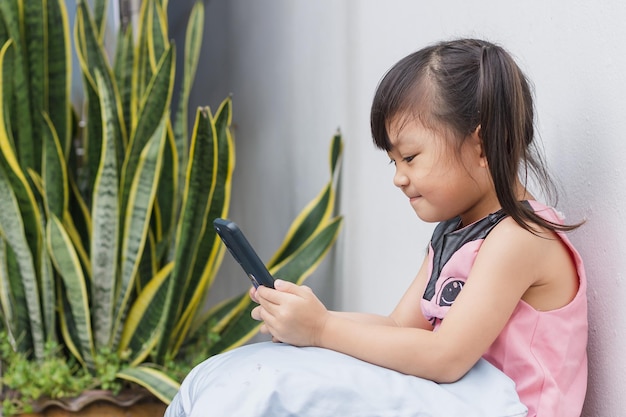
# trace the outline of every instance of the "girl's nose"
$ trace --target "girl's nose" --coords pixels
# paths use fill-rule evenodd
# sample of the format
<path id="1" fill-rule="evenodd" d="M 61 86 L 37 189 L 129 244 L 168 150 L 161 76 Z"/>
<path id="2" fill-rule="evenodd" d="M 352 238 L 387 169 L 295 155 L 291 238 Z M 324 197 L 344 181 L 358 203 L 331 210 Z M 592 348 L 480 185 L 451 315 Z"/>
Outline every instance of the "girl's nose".
<path id="1" fill-rule="evenodd" d="M 408 177 L 400 170 L 396 168 L 396 170 L 395 174 L 393 178 L 393 182 L 395 186 L 400 188 L 404 186 L 408 185 Z"/>

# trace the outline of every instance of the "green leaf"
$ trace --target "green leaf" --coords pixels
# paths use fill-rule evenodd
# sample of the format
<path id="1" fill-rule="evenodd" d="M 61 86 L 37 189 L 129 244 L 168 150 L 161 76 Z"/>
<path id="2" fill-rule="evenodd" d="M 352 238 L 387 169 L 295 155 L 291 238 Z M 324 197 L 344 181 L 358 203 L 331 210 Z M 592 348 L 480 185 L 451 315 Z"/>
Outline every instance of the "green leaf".
<path id="1" fill-rule="evenodd" d="M 57 333 L 56 326 L 57 322 L 56 313 L 57 306 L 56 301 L 56 293 L 54 272 L 51 259 L 47 250 L 41 250 L 40 255 L 41 281 L 40 285 L 41 291 L 41 299 L 42 313 L 45 329 L 46 341 L 57 341 Z M 45 228 L 42 224 L 42 226 L 45 235 Z"/>
<path id="2" fill-rule="evenodd" d="M 76 325 L 73 319 L 70 305 L 68 299 L 66 290 L 61 279 L 56 281 L 57 287 L 58 308 L 59 312 L 59 326 L 64 344 L 64 345 L 74 358 L 86 368 L 86 365 L 79 348 L 80 343 L 80 339 Z"/>
<path id="3" fill-rule="evenodd" d="M 6 28 L 13 41 L 13 45 L 15 49 L 13 71 L 12 70 L 13 80 L 14 101 L 10 107 L 12 111 L 10 113 L 11 125 L 7 125 L 15 132 L 18 148 L 14 151 L 19 158 L 20 163 L 25 167 L 35 167 L 33 132 L 33 125 L 30 101 L 28 74 L 30 73 L 28 66 L 27 54 L 25 40 L 22 36 L 24 28 L 20 26 L 23 19 L 19 9 L 23 9 L 23 0 L 5 0 L 0 2 L 0 11 L 3 15 Z"/>
<path id="4" fill-rule="evenodd" d="M 156 0 L 156 2 L 160 4 L 160 5 L 163 10 L 167 10 L 168 6 L 168 0 Z M 167 19 L 167 16 L 166 17 Z"/>
<path id="5" fill-rule="evenodd" d="M 55 279 L 52 264 L 47 250 L 41 250 L 39 253 L 39 263 L 41 304 L 42 314 L 44 325 L 44 332 L 47 341 L 56 341 L 57 337 L 56 332 L 56 296 Z M 46 200 L 42 178 L 33 170 L 29 168 L 28 172 L 30 179 L 39 200 Z M 46 216 L 40 216 L 40 225 L 43 235 L 43 241 L 45 242 Z M 41 205 L 47 205 L 45 201 Z M 44 162 L 44 170 L 45 168 L 45 160 Z"/>
<path id="6" fill-rule="evenodd" d="M 106 27 L 107 16 L 108 0 L 93 0 L 94 15 L 94 19 L 98 34 L 98 38 L 102 43 L 104 38 Z"/>
<path id="7" fill-rule="evenodd" d="M 16 352 L 32 352 L 33 345 L 33 341 L 30 330 L 30 321 L 28 307 L 28 302 L 22 282 L 21 275 L 15 256 L 15 254 L 3 238 L 0 238 L 0 304 L 5 327 L 8 333 L 9 341 Z"/>
<path id="8" fill-rule="evenodd" d="M 215 126 L 209 108 L 198 110 L 192 139 L 189 164 L 187 174 L 188 179 L 183 197 L 183 204 L 176 237 L 175 264 L 169 284 L 168 294 L 164 309 L 164 334 L 170 334 L 173 330 L 183 306 L 174 303 L 174 294 L 182 294 L 186 291 L 196 258 L 198 245 L 206 227 L 207 215 L 215 184 L 216 176 L 217 143 Z M 162 338 L 157 348 L 157 360 L 162 360 L 166 354 L 170 341 Z"/>
<path id="9" fill-rule="evenodd" d="M 178 173 L 179 167 L 178 162 L 172 129 L 168 125 L 167 138 L 167 142 L 164 150 L 163 165 L 159 187 L 157 194 L 158 205 L 161 216 L 161 224 L 162 230 L 161 239 L 157 242 L 156 255 L 158 259 L 164 262 L 168 262 L 172 260 L 167 257 L 170 247 L 170 243 L 173 243 L 173 237 L 177 223 L 178 197 Z"/>
<path id="10" fill-rule="evenodd" d="M 150 9 L 149 23 L 152 30 L 148 40 L 150 45 L 149 52 L 150 64 L 154 71 L 156 71 L 157 63 L 162 57 L 169 47 L 169 43 L 167 31 L 167 20 L 165 16 L 165 12 L 161 5 L 157 2 L 152 2 Z"/>
<path id="11" fill-rule="evenodd" d="M 119 347 L 119 351 L 123 351 L 130 350 L 130 364 L 136 365 L 145 360 L 152 351 L 159 338 L 162 334 L 164 321 L 162 319 L 164 301 L 167 295 L 167 283 L 174 265 L 173 261 L 162 268 L 145 287 L 134 302 L 127 317 Z"/>
<path id="12" fill-rule="evenodd" d="M 44 33 L 44 44 L 46 48 L 46 65 L 47 73 L 44 79 L 45 108 L 56 131 L 66 159 L 69 155 L 71 136 L 71 112 L 70 93 L 72 73 L 68 17 L 64 0 L 47 0 L 46 23 L 46 29 Z"/>
<path id="13" fill-rule="evenodd" d="M 39 253 L 41 245 L 40 215 L 36 201 L 15 153 L 10 128 L 7 124 L 7 107 L 1 105 L 0 110 L 0 162 L 6 169 L 6 173 L 11 183 L 12 188 L 17 198 L 23 220 L 25 236 L 32 253 Z M 0 50 L 0 66 L 4 74 L 7 55 L 12 43 L 6 43 Z M 4 87 L 4 83 L 0 83 L 0 96 L 4 97 L 5 92 Z"/>
<path id="14" fill-rule="evenodd" d="M 151 26 L 150 19 L 152 15 L 151 10 L 153 6 L 153 0 L 142 1 L 139 14 L 137 36 L 137 44 L 133 69 L 133 78 L 132 82 L 133 86 L 132 92 L 131 103 L 132 126 L 135 126 L 141 105 L 140 104 L 143 98 L 149 82 L 152 78 L 154 74 L 154 70 L 150 63 L 151 48 L 150 43 Z"/>
<path id="15" fill-rule="evenodd" d="M 147 389 L 160 400 L 167 404 L 169 404 L 180 388 L 180 384 L 175 381 L 164 373 L 154 368 L 144 365 L 141 366 L 126 368 L 117 373 L 117 377 L 129 381 L 133 382 Z"/>
<path id="16" fill-rule="evenodd" d="M 124 33 L 118 35 L 116 53 L 114 63 L 114 74 L 120 95 L 123 115 L 123 119 L 125 123 L 125 130 L 130 133 L 132 124 L 131 106 L 131 102 L 133 87 L 132 81 L 134 53 L 135 50 L 133 42 L 133 26 L 129 24 Z"/>
<path id="17" fill-rule="evenodd" d="M 2 60 L 0 70 L 0 90 L 2 93 L 2 103 L 0 103 L 3 120 L 2 121 L 2 129 L 4 129 L 7 140 L 6 146 L 10 147 L 15 154 L 16 147 L 13 138 L 11 120 L 14 104 L 14 87 L 13 80 L 15 68 L 15 50 L 13 40 L 10 39 L 3 43 L 0 51 Z"/>
<path id="18" fill-rule="evenodd" d="M 183 76 L 174 124 L 174 133 L 179 160 L 180 172 L 181 177 L 179 182 L 184 184 L 184 174 L 186 173 L 188 136 L 187 127 L 189 122 L 188 111 L 188 105 L 190 92 L 194 81 L 199 60 L 204 24 L 204 5 L 202 1 L 197 1 L 191 11 L 186 31 L 183 72 Z"/>
<path id="19" fill-rule="evenodd" d="M 296 252 L 279 264 L 270 269 L 271 274 L 278 278 L 300 284 L 304 279 L 310 275 L 323 259 L 338 235 L 342 222 L 342 217 L 336 217 L 327 223 L 301 247 Z"/>
<path id="20" fill-rule="evenodd" d="M 186 286 L 185 294 L 182 304 L 185 308 L 175 329 L 173 338 L 176 342 L 172 353 L 175 353 L 182 344 L 189 328 L 202 302 L 207 289 L 210 288 L 223 259 L 224 248 L 213 227 L 206 227 L 198 245 L 196 259 L 200 260 L 194 263 L 193 271 Z M 217 156 L 215 172 L 215 183 L 206 219 L 210 223 L 217 217 L 226 217 L 229 209 L 231 194 L 232 175 L 234 170 L 234 146 L 230 131 L 230 126 L 232 118 L 232 100 L 228 98 L 222 102 L 216 114 L 215 121 L 217 148 Z"/>
<path id="21" fill-rule="evenodd" d="M 61 218 L 67 209 L 68 205 L 69 191 L 67 188 L 67 174 L 64 156 L 64 152 L 58 137 L 54 126 L 48 115 L 44 112 L 43 117 L 44 122 L 43 127 L 43 152 L 42 175 L 45 197 L 47 211 Z"/>
<path id="22" fill-rule="evenodd" d="M 61 277 L 65 286 L 65 293 L 70 307 L 72 318 L 77 330 L 80 344 L 79 348 L 83 361 L 89 369 L 93 369 L 94 364 L 93 360 L 94 352 L 93 338 L 87 284 L 76 252 L 61 222 L 56 216 L 52 215 L 47 223 L 47 244 L 50 255 L 56 270 Z"/>
<path id="23" fill-rule="evenodd" d="M 139 116 L 138 121 L 131 134 L 131 138 L 122 169 L 121 183 L 122 188 L 121 195 L 121 212 L 125 213 L 131 184 L 134 178 L 140 153 L 144 148 L 147 142 L 151 137 L 160 121 L 168 111 L 173 86 L 175 57 L 174 48 L 172 45 L 168 50 L 159 64 L 157 73 L 151 81 L 147 91 L 145 99 L 140 106 Z"/>
<path id="24" fill-rule="evenodd" d="M 114 337 L 118 340 L 121 333 L 129 302 L 144 246 L 148 235 L 149 229 L 150 216 L 154 202 L 162 163 L 163 150 L 165 142 L 168 114 L 165 113 L 152 137 L 145 147 L 140 156 L 134 178 L 129 193 L 122 239 L 121 273 L 119 281 L 117 305 L 115 310 Z"/>
<path id="25" fill-rule="evenodd" d="M 331 213 L 332 205 L 332 201 L 334 194 L 331 184 L 328 184 L 313 202 L 306 207 L 299 215 L 286 235 L 286 238 L 280 248 L 267 264 L 269 268 L 283 261 L 301 247 L 308 238 L 322 225 L 324 221 Z"/>
<path id="26" fill-rule="evenodd" d="M 343 144 L 341 132 L 338 130 L 336 134 L 333 136 L 331 144 L 330 157 L 331 177 L 336 180 L 338 175 L 339 167 L 341 161 L 341 157 L 343 150 Z"/>
<path id="27" fill-rule="evenodd" d="M 113 114 L 115 114 L 114 122 L 115 134 L 117 142 L 115 147 L 118 160 L 118 167 L 121 166 L 127 141 L 127 134 L 124 121 L 121 101 L 108 60 L 107 54 L 99 40 L 96 27 L 85 2 L 79 2 L 77 8 L 75 30 L 75 41 L 78 60 L 82 69 L 88 101 L 87 141 L 88 161 L 95 165 L 100 158 L 102 140 L 101 111 L 97 96 L 96 69 L 100 72 L 111 98 L 111 102 L 114 107 Z M 92 176 L 90 184 L 94 181 Z"/>
<path id="28" fill-rule="evenodd" d="M 100 103 L 96 88 L 87 81 L 87 77 L 83 74 L 85 97 L 86 104 L 85 111 L 88 120 L 83 139 L 83 144 L 86 154 L 84 169 L 82 173 L 88 182 L 85 188 L 86 205 L 91 206 L 90 196 L 95 179 L 97 162 L 100 158 L 102 142 L 102 131 L 101 118 L 96 116 L 101 114 Z"/>
<path id="29" fill-rule="evenodd" d="M 224 329 L 234 318 L 240 314 L 242 310 L 248 307 L 249 296 L 246 293 L 246 296 L 240 295 L 224 300 L 196 317 L 193 322 L 186 339 L 183 344 L 182 348 L 190 344 L 196 343 L 197 339 L 211 332 L 218 334 L 222 333 Z"/>
<path id="30" fill-rule="evenodd" d="M 45 110 L 44 93 L 44 46 L 42 42 L 44 29 L 44 17 L 43 2 L 20 0 L 24 18 L 21 22 L 23 26 L 24 45 L 26 50 L 25 56 L 28 81 L 28 90 L 30 97 L 30 109 L 31 115 L 39 115 Z M 32 137 L 30 142 L 22 143 L 23 137 L 19 138 L 18 147 L 20 156 L 26 167 L 35 169 L 39 173 L 41 164 L 41 144 L 40 140 L 42 127 L 38 117 L 33 116 Z M 31 148 L 26 149 L 30 144 Z"/>
<path id="31" fill-rule="evenodd" d="M 158 268 L 158 263 L 156 257 L 156 249 L 155 234 L 152 229 L 149 229 L 147 238 L 141 258 L 135 281 L 135 290 L 138 294 L 154 276 Z M 151 218 L 151 222 L 156 217 L 158 212 L 156 202 L 155 203 Z"/>
<path id="32" fill-rule="evenodd" d="M 340 134 L 336 134 L 332 139 L 330 150 L 331 179 L 327 185 L 314 200 L 307 205 L 294 221 L 287 233 L 282 245 L 268 263 L 269 268 L 281 262 L 293 253 L 332 216 L 335 205 L 336 198 L 334 185 L 336 180 L 337 171 L 337 167 L 340 160 L 342 148 L 342 142 Z"/>
<path id="33" fill-rule="evenodd" d="M 25 231 L 24 222 L 18 201 L 4 168 L 0 167 L 0 195 L 4 196 L 0 200 L 0 229 L 3 236 L 15 255 L 15 260 L 18 267 L 29 316 L 29 324 L 35 357 L 39 360 L 43 359 L 44 335 L 37 274 L 35 264 Z"/>
<path id="34" fill-rule="evenodd" d="M 98 349 L 110 344 L 114 310 L 117 270 L 119 231 L 118 178 L 117 158 L 115 152 L 116 136 L 114 108 L 110 94 L 98 70 L 96 75 L 102 113 L 103 139 L 101 158 L 94 184 L 92 210 L 92 237 L 90 249 L 93 282 L 92 289 L 92 304 L 95 344 Z"/>
<path id="35" fill-rule="evenodd" d="M 10 40 L 10 38 L 8 30 L 6 25 L 4 21 L 4 18 L 1 7 L 0 9 L 0 45 L 4 45 L 4 43 Z"/>
<path id="36" fill-rule="evenodd" d="M 82 246 L 88 248 L 91 240 L 91 217 L 89 209 L 78 187 L 74 178 L 71 176 L 68 178 L 70 191 L 69 200 L 69 210 L 64 219 L 64 223 L 71 222 L 73 225 L 72 229 L 76 230 L 76 235 Z M 78 247 L 78 241 L 73 239 L 74 245 Z"/>

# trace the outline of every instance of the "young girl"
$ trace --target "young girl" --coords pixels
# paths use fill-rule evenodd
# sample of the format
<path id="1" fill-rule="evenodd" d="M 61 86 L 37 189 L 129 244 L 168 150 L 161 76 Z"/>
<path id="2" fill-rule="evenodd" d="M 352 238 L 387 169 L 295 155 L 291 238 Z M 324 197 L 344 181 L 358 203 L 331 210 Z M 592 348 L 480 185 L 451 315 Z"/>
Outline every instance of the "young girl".
<path id="1" fill-rule="evenodd" d="M 261 329 L 275 340 L 299 346 L 317 346 L 335 350 L 390 369 L 439 382 L 458 381 L 482 356 L 514 380 L 521 400 L 528 408 L 530 417 L 572 417 L 580 415 L 587 385 L 587 329 L 586 282 L 582 261 L 564 233 L 578 226 L 564 224 L 556 211 L 536 201 L 526 187 L 527 176 L 533 171 L 544 185 L 550 183 L 542 164 L 533 153 L 533 103 L 528 81 L 509 54 L 499 46 L 481 40 L 463 39 L 429 46 L 400 60 L 383 78 L 374 97 L 371 114 L 371 129 L 376 146 L 386 151 L 395 167 L 394 184 L 407 196 L 418 217 L 427 222 L 438 222 L 421 269 L 393 312 L 387 317 L 366 314 L 329 312 L 309 288 L 278 280 L 275 290 L 262 287 L 250 294 L 258 304 L 251 316 L 264 322 Z"/>

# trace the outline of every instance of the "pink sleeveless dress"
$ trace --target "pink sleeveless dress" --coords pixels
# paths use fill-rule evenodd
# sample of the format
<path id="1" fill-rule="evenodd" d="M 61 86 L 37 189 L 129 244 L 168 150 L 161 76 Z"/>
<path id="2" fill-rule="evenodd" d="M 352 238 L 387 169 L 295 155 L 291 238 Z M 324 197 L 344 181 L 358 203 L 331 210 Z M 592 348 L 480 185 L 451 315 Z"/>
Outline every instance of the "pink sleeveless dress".
<path id="1" fill-rule="evenodd" d="M 529 409 L 528 417 L 578 417 L 581 413 L 587 385 L 587 356 L 586 352 L 588 332 L 586 286 L 586 275 L 581 257 L 563 233 L 556 233 L 570 252 L 579 276 L 579 289 L 574 299 L 567 305 L 559 309 L 550 311 L 537 311 L 521 299 L 501 333 L 483 357 L 510 377 L 515 383 L 520 399 Z M 459 219 L 453 219 L 439 224 L 434 231 L 429 248 L 429 279 L 421 303 L 423 314 L 437 329 L 465 282 L 482 243 L 488 234 L 506 215 L 501 210 L 457 231 Z M 556 223 L 562 223 L 562 219 L 555 210 L 533 201 L 528 202 L 538 216 Z"/>

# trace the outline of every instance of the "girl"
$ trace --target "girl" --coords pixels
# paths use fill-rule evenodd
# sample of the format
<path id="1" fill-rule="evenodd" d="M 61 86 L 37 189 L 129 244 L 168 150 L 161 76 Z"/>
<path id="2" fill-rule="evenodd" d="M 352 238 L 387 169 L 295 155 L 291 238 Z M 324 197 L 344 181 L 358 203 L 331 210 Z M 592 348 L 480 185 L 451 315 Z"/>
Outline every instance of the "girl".
<path id="1" fill-rule="evenodd" d="M 545 185 L 551 184 L 541 162 L 533 153 L 533 103 L 528 81 L 509 54 L 499 46 L 480 40 L 464 39 L 432 45 L 402 59 L 383 78 L 375 94 L 371 112 L 371 129 L 376 146 L 386 151 L 395 167 L 394 184 L 407 196 L 418 217 L 427 222 L 438 222 L 421 269 L 389 317 L 328 311 L 309 288 L 277 280 L 275 290 L 262 287 L 249 293 L 259 304 L 251 315 L 264 323 L 260 331 L 271 334 L 274 340 L 300 346 L 317 346 L 332 349 L 390 369 L 444 383 L 459 380 L 482 356 L 515 381 L 517 390 L 531 417 L 579 417 L 587 385 L 587 317 L 585 272 L 579 255 L 563 233 L 579 226 L 564 224 L 556 211 L 536 201 L 525 186 L 530 171 Z"/>

